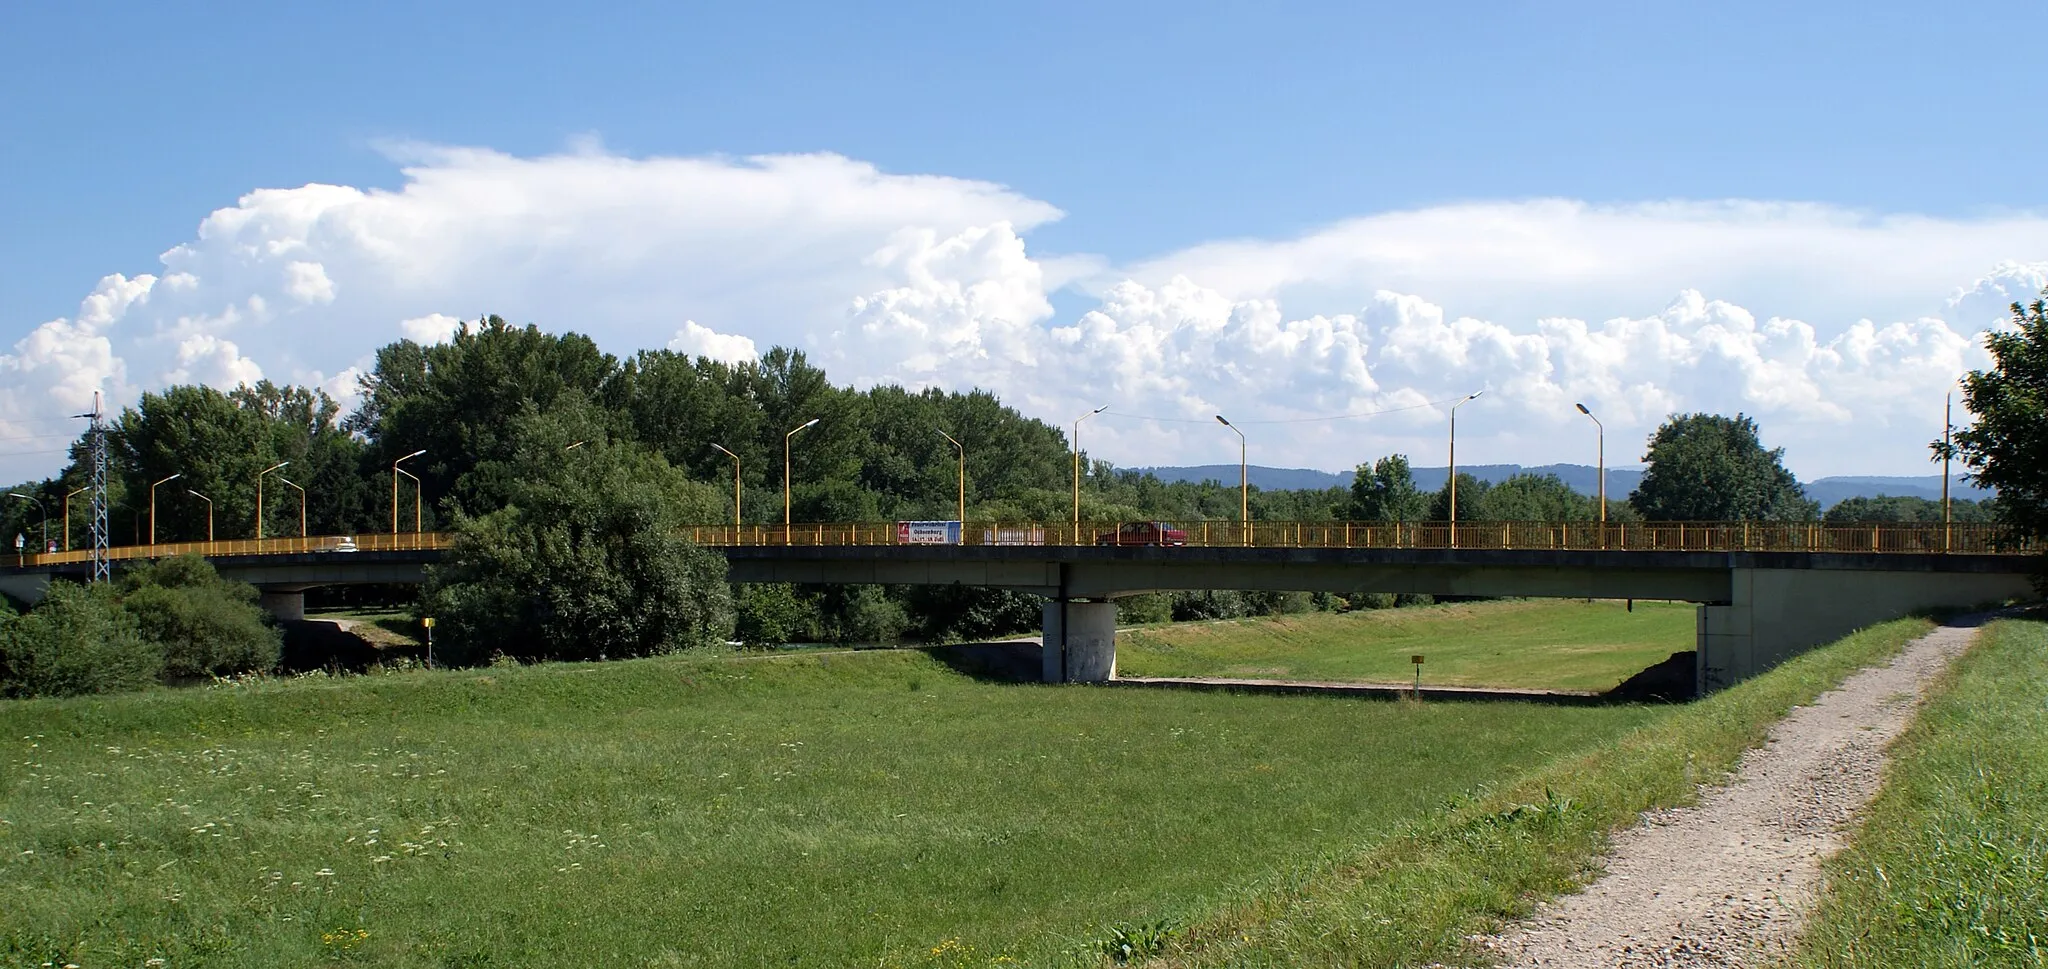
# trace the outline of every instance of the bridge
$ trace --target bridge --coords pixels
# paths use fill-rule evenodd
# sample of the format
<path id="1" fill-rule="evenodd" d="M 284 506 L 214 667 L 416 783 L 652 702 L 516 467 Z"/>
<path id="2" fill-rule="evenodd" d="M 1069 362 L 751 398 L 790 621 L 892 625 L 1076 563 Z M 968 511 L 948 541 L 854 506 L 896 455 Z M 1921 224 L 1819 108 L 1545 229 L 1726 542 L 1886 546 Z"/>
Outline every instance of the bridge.
<path id="1" fill-rule="evenodd" d="M 2005 542 L 1997 526 L 1932 524 L 1463 522 L 1459 523 L 1277 522 L 1185 524 L 1185 546 L 1122 545 L 1114 523 L 967 523 L 951 544 L 909 544 L 895 523 L 704 526 L 689 530 L 694 542 L 724 551 L 735 582 L 923 584 L 1001 588 L 1043 595 L 1044 680 L 1103 681 L 1115 677 L 1115 598 L 1148 592 L 1204 589 L 1670 600 L 1697 604 L 1696 687 L 1703 692 L 1726 686 L 1865 625 L 1929 608 L 1958 607 L 2029 595 L 2033 544 Z M 115 565 L 186 553 L 206 556 L 223 575 L 257 585 L 267 608 L 282 618 L 303 618 L 303 591 L 326 585 L 420 582 L 454 537 L 424 532 L 125 546 L 109 551 Z M 20 556 L 0 571 L 0 592 L 33 601 L 53 577 L 87 575 L 89 554 L 73 551 Z"/>

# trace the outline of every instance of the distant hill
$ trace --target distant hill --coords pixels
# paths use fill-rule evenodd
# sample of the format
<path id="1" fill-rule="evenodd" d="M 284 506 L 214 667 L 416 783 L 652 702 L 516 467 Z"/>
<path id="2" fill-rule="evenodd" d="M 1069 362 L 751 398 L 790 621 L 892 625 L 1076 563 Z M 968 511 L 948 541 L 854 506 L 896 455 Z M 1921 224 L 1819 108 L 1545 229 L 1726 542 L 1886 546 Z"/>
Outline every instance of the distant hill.
<path id="1" fill-rule="evenodd" d="M 1881 495 L 1904 497 L 1919 497 L 1936 500 L 1941 497 L 1942 478 L 1939 474 L 1923 476 L 1827 476 L 1805 484 L 1808 497 L 1820 502 L 1824 508 L 1850 497 L 1874 497 Z M 1970 486 L 1959 479 L 1951 483 L 1950 496 L 1955 499 L 1983 500 L 1995 496 L 1995 492 Z"/>
<path id="2" fill-rule="evenodd" d="M 1825 508 L 1850 497 L 1907 496 L 1940 499 L 1941 475 L 1918 476 L 1830 476 L 1804 484 L 1808 496 Z M 1520 473 L 1554 474 L 1575 490 L 1589 496 L 1597 494 L 1597 468 L 1585 465 L 1559 464 L 1530 467 L 1508 464 L 1461 466 L 1460 471 L 1484 481 L 1498 482 Z M 1349 488 L 1353 474 L 1315 470 L 1249 466 L 1249 483 L 1264 490 Z M 1132 468 L 1127 470 L 1153 474 L 1167 482 L 1212 480 L 1235 485 L 1240 474 L 1238 465 L 1207 465 L 1203 466 Z M 1611 501 L 1624 500 L 1644 475 L 1641 467 L 1608 468 L 1608 496 Z M 1418 487 L 1428 492 L 1444 487 L 1446 467 L 1417 467 L 1412 470 Z M 1978 500 L 1993 496 L 1993 492 L 1968 486 L 1958 479 L 1951 485 L 1952 498 Z"/>

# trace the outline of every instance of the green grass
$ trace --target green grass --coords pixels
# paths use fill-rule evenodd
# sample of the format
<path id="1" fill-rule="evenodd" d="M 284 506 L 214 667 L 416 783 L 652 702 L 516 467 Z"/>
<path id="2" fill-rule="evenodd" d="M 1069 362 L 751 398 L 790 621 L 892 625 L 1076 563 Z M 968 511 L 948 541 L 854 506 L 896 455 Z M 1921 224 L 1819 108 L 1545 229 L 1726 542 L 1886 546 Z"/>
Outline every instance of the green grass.
<path id="1" fill-rule="evenodd" d="M 258 682 L 241 686 L 0 705 L 0 964 L 276 966 L 923 965 L 1057 964 L 1117 923 L 1196 922 L 1242 898 L 1378 842 L 1471 792 L 1611 744 L 1631 729 L 1670 716 L 1661 708 L 1392 702 L 986 683 L 959 675 L 918 651 L 787 657 L 709 657 Z"/>
<path id="2" fill-rule="evenodd" d="M 1630 612 L 1621 601 L 1533 600 L 1483 602 L 1342 613 L 1311 613 L 1234 621 L 1145 627 L 1118 634 L 1118 672 L 1126 676 L 1183 676 L 1330 681 L 1410 682 L 1414 674 L 1411 655 L 1424 655 L 1424 684 L 1600 691 L 1612 688 L 1631 675 L 1695 645 L 1695 608 L 1685 604 L 1638 602 Z"/>
<path id="3" fill-rule="evenodd" d="M 1163 963 L 1184 967 L 1415 966 L 1441 961 L 1456 965 L 1486 964 L 1485 954 L 1473 951 L 1466 937 L 1528 912 L 1537 898 L 1569 891 L 1589 876 L 1611 832 L 1633 823 L 1642 811 L 1693 801 L 1698 783 L 1722 779 L 1791 707 L 1809 702 L 1855 669 L 1884 659 L 1931 626 L 1924 620 L 1908 619 L 1877 626 L 1790 660 L 1771 671 L 1693 704 L 1676 708 L 1617 739 L 1502 781 L 1499 786 L 1407 820 L 1375 844 L 1253 891 L 1186 929 L 1167 945 Z"/>
<path id="4" fill-rule="evenodd" d="M 1894 748 L 1894 764 L 1852 847 L 1828 864 L 1829 887 L 1797 955 L 1798 965 L 1817 967 L 1964 966 L 2040 966 L 2048 963 L 2048 621 L 1999 621 L 1988 628 Z"/>

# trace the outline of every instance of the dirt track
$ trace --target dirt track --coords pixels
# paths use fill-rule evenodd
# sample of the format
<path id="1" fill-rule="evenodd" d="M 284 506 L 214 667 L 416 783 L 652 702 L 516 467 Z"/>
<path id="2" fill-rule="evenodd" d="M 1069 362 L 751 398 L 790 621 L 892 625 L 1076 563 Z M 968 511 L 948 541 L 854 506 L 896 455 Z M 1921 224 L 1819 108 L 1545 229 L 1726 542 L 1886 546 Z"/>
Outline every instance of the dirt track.
<path id="1" fill-rule="evenodd" d="M 1843 846 L 1843 829 L 1879 789 L 1886 745 L 1906 727 L 1926 686 L 1974 639 L 1974 625 L 1949 625 L 1913 642 L 1890 664 L 1853 674 L 1841 687 L 1794 711 L 1772 729 L 1766 744 L 1746 755 L 1729 785 L 1708 791 L 1696 807 L 1653 813 L 1617 838 L 1602 875 L 1579 894 L 1560 899 L 1485 943 L 1507 967 L 1679 967 L 1764 966 L 1787 952 L 1820 885 L 1820 862 Z"/>

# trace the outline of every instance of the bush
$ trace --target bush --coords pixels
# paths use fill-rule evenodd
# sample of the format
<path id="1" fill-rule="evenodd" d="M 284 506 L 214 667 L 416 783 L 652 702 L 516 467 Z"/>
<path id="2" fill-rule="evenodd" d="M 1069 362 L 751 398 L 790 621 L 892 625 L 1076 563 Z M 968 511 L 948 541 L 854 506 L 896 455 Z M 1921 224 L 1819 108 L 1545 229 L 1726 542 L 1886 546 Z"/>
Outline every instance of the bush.
<path id="1" fill-rule="evenodd" d="M 420 613 L 438 618 L 435 658 L 457 665 L 481 663 L 500 651 L 522 660 L 582 660 L 653 655 L 727 641 L 734 628 L 734 609 L 723 556 L 695 546 L 677 533 L 688 521 L 708 519 L 719 489 L 690 481 L 661 458 L 629 444 L 595 442 L 564 457 L 563 441 L 570 433 L 553 427 L 547 415 L 529 415 L 519 423 L 519 453 L 506 462 L 485 468 L 489 480 L 500 482 L 506 506 L 483 516 L 458 518 L 456 539 L 441 563 L 428 569 Z"/>
<path id="2" fill-rule="evenodd" d="M 1122 625 L 1132 625 L 1162 623 L 1173 620 L 1173 598 L 1171 594 L 1161 593 L 1149 593 L 1123 597 L 1113 600 L 1118 608 L 1117 624 Z"/>
<path id="3" fill-rule="evenodd" d="M 277 666 L 282 638 L 268 615 L 257 604 L 257 593 L 253 586 L 220 578 L 210 563 L 197 556 L 179 556 L 127 571 L 120 580 L 122 605 L 135 621 L 141 635 L 161 649 L 163 678 L 171 679 L 222 675 L 269 670 Z"/>
<path id="4" fill-rule="evenodd" d="M 765 645 L 815 640 L 819 638 L 817 605 L 787 582 L 734 585 L 733 598 L 736 615 L 734 637 L 743 643 Z"/>
<path id="5" fill-rule="evenodd" d="M 908 615 L 901 604 L 886 596 L 879 585 L 829 586 L 823 598 L 825 638 L 838 643 L 891 643 L 900 640 L 909 625 Z"/>
<path id="6" fill-rule="evenodd" d="M 1013 590 L 950 585 L 897 587 L 896 593 L 903 603 L 910 621 L 907 632 L 915 639 L 927 642 L 979 641 L 1036 629 L 1042 620 L 1043 597 Z"/>
<path id="7" fill-rule="evenodd" d="M 142 636 L 132 615 L 122 606 L 111 587 L 101 584 L 89 588 L 66 582 L 52 584 L 44 601 L 27 614 L 0 623 L 0 690 L 10 696 L 69 696 L 138 689 L 154 682 L 163 667 L 162 650 Z"/>

